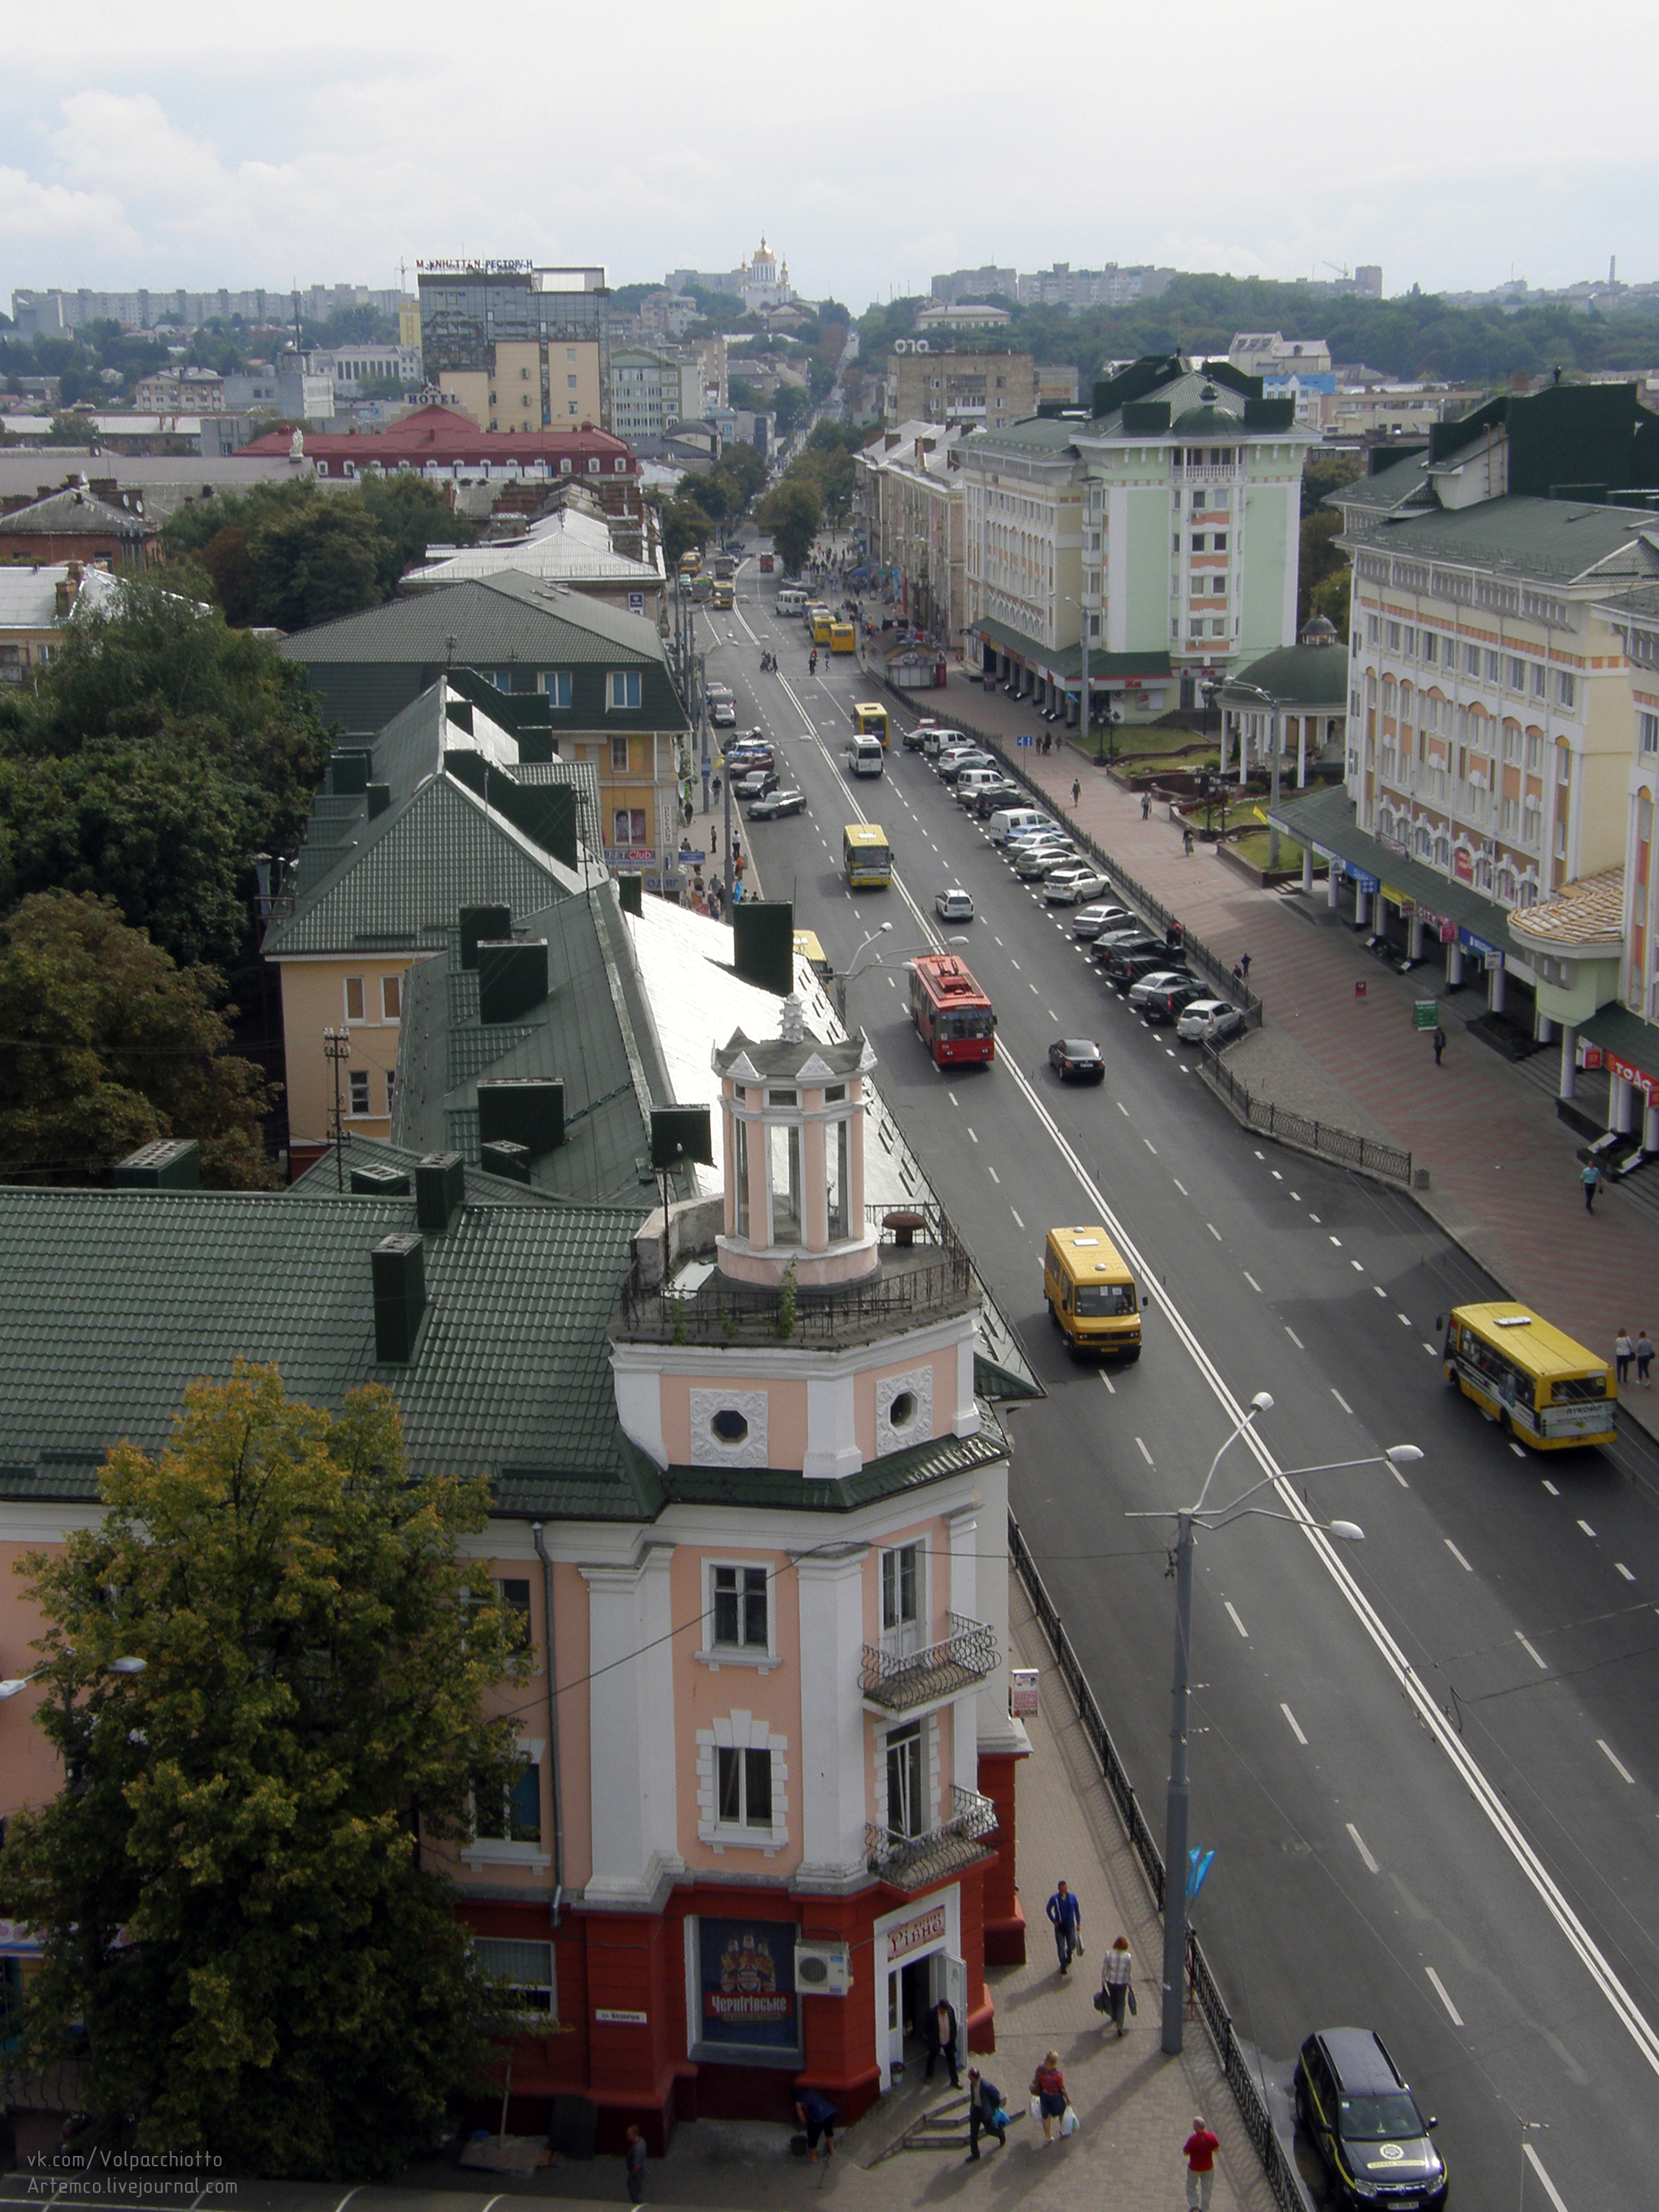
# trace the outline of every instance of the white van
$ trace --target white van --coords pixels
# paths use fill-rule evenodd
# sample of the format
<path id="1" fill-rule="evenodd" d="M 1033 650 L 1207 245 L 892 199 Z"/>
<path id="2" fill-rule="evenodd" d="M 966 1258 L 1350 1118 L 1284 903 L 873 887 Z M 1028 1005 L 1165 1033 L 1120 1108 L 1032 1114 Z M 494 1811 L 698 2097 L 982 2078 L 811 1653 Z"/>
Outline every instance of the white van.
<path id="1" fill-rule="evenodd" d="M 804 611 L 807 603 L 807 593 L 804 588 L 796 586 L 785 586 L 780 588 L 776 595 L 776 611 L 781 616 L 799 616 Z"/>
<path id="2" fill-rule="evenodd" d="M 1006 845 L 1011 837 L 1046 826 L 1048 817 L 1034 807 L 1014 807 L 993 812 L 987 825 L 988 837 L 994 845 Z"/>
<path id="3" fill-rule="evenodd" d="M 852 773 L 856 777 L 881 777 L 884 772 L 884 752 L 878 738 L 866 736 L 854 738 L 849 748 Z"/>
<path id="4" fill-rule="evenodd" d="M 968 767 L 962 769 L 955 780 L 954 793 L 959 804 L 969 805 L 974 793 L 1003 782 L 1002 771 L 994 768 Z"/>

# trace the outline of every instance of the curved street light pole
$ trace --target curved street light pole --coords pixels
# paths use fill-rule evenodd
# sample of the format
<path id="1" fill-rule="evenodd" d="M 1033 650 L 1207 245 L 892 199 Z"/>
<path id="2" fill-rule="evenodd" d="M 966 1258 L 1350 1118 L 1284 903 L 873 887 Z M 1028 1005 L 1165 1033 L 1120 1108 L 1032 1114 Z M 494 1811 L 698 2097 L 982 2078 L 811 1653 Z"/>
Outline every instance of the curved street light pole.
<path id="1" fill-rule="evenodd" d="M 1173 1511 L 1177 1530 L 1171 1555 L 1176 1598 L 1170 1770 L 1167 1787 L 1164 1854 L 1164 1932 L 1162 1991 L 1162 2047 L 1166 2055 L 1178 2055 L 1182 2048 L 1187 1970 L 1189 1787 L 1188 1744 L 1190 1696 L 1191 1604 L 1194 1543 L 1199 1527 L 1214 1533 L 1246 1516 L 1267 1517 L 1317 1528 L 1346 1541 L 1363 1540 L 1363 1529 L 1350 1521 L 1318 1522 L 1247 1503 L 1260 1492 L 1284 1477 L 1272 1473 L 1223 1506 L 1206 1510 L 1206 1500 L 1223 1455 L 1260 1414 L 1273 1409 L 1271 1394 L 1259 1391 L 1216 1452 L 1195 1504 Z M 1284 1471 L 1283 1474 L 1312 1474 L 1385 1462 L 1394 1466 L 1421 1458 L 1419 1448 L 1403 1443 L 1364 1459 Z M 1163 1519 L 1172 1516 L 1164 1510 L 1129 1512 L 1125 1517 Z"/>

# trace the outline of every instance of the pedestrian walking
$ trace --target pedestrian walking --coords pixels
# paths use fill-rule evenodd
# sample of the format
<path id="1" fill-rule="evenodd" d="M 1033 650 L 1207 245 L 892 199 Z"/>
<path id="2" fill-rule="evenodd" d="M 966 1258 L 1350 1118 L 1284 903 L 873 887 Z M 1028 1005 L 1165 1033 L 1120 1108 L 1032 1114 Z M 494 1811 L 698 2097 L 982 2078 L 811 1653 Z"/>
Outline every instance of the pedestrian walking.
<path id="1" fill-rule="evenodd" d="M 932 2081 L 935 2063 L 942 2057 L 948 2070 L 952 2088 L 959 2088 L 958 2021 L 953 2007 L 942 1996 L 927 2016 L 926 2033 L 927 2052 L 924 2080 Z"/>
<path id="2" fill-rule="evenodd" d="M 1627 1382 L 1634 1351 L 1634 1347 L 1626 1328 L 1621 1326 L 1616 1337 L 1614 1349 L 1617 1382 L 1621 1388 Z"/>
<path id="3" fill-rule="evenodd" d="M 1584 1192 L 1586 1212 L 1593 1212 L 1594 1201 L 1601 1186 L 1602 1179 L 1599 1166 L 1593 1159 L 1586 1163 L 1581 1176 L 1581 1181 Z"/>
<path id="4" fill-rule="evenodd" d="M 1067 1974 L 1073 1956 L 1083 1953 L 1080 1905 L 1064 1879 L 1060 1881 L 1045 1909 L 1054 1929 L 1060 1974 Z"/>
<path id="5" fill-rule="evenodd" d="M 1120 2038 L 1126 2033 L 1125 2017 L 1132 1985 L 1132 1955 L 1127 1938 L 1121 1935 L 1105 1957 L 1103 1966 L 1102 1986 L 1106 2000 L 1106 2009 Z"/>
<path id="6" fill-rule="evenodd" d="M 1251 963 L 1251 955 L 1247 951 L 1241 956 L 1240 964 L 1243 979 L 1247 986 Z"/>
<path id="7" fill-rule="evenodd" d="M 1183 857 L 1191 857 L 1194 848 L 1194 835 L 1188 827 L 1183 830 Z"/>
<path id="8" fill-rule="evenodd" d="M 1000 2089 L 981 2075 L 977 2069 L 969 2068 L 969 2160 L 978 2160 L 981 2156 L 977 2141 L 981 2131 L 994 2134 L 1000 2148 L 1006 2148 L 1008 2118 Z"/>
<path id="9" fill-rule="evenodd" d="M 1073 805 L 1074 810 L 1078 807 L 1080 800 L 1080 781 L 1074 777 L 1072 791 Z"/>
<path id="10" fill-rule="evenodd" d="M 1446 1034 L 1443 1027 L 1437 1025 L 1432 1039 L 1435 1065 L 1438 1067 L 1442 1063 L 1442 1057 L 1447 1041 Z"/>
<path id="11" fill-rule="evenodd" d="M 1231 972 L 1231 981 L 1236 994 L 1242 995 L 1243 986 L 1243 975 L 1241 964 L 1236 961 Z"/>
<path id="12" fill-rule="evenodd" d="M 1218 2138 L 1208 2129 L 1202 2115 L 1194 2115 L 1193 2130 L 1182 2148 L 1188 2161 L 1186 2188 L 1187 2203 L 1193 2212 L 1208 2212 L 1213 2185 L 1213 2164 L 1215 2153 L 1220 2148 Z"/>
<path id="13" fill-rule="evenodd" d="M 1143 823 L 1149 819 L 1152 800 L 1150 790 L 1142 792 L 1141 799 L 1141 813 Z"/>
<path id="14" fill-rule="evenodd" d="M 1649 1371 L 1654 1355 L 1654 1347 L 1644 1325 L 1636 1342 L 1635 1350 L 1638 1384 L 1644 1389 L 1651 1388 Z"/>
<path id="15" fill-rule="evenodd" d="M 834 2125 L 837 2116 L 836 2109 L 820 2092 L 809 2087 L 799 2092 L 794 2109 L 806 2133 L 806 2154 L 809 2164 L 817 2163 L 817 2146 L 821 2138 L 823 2142 L 826 2159 L 834 2154 Z"/>
<path id="16" fill-rule="evenodd" d="M 630 2201 L 636 2204 L 643 2203 L 647 2152 L 640 2128 L 636 2124 L 630 2124 L 626 2130 L 625 2168 Z"/>
<path id="17" fill-rule="evenodd" d="M 1034 2116 L 1042 2119 L 1045 2145 L 1052 2142 L 1054 2122 L 1063 2119 L 1069 2101 L 1057 2051 L 1049 2050 L 1034 2074 L 1030 2093 L 1037 2107 Z"/>

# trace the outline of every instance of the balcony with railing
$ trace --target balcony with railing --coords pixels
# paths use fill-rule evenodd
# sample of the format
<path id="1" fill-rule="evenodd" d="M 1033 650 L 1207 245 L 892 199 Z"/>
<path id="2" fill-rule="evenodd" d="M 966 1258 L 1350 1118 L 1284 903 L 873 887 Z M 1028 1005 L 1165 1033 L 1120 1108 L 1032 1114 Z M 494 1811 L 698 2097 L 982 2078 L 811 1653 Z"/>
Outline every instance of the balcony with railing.
<path id="1" fill-rule="evenodd" d="M 885 1712 L 898 1713 L 949 1698 L 985 1679 L 994 1670 L 999 1660 L 993 1628 L 951 1612 L 946 1615 L 950 1632 L 945 1639 L 919 1650 L 900 1655 L 871 1644 L 863 1647 L 861 1680 L 864 1699 Z"/>
<path id="2" fill-rule="evenodd" d="M 994 1802 L 977 1793 L 952 1784 L 951 1817 L 924 1833 L 908 1837 L 868 1823 L 865 1832 L 868 1869 L 896 1888 L 911 1892 L 945 1880 L 987 1856 L 987 1839 L 997 1831 L 998 1820 Z"/>

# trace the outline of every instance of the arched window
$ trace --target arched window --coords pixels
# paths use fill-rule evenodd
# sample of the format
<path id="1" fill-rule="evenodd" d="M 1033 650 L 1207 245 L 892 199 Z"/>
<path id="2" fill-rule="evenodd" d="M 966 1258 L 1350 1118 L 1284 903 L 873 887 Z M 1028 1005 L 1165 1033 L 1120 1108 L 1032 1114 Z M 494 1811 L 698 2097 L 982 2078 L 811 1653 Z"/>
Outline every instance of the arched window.
<path id="1" fill-rule="evenodd" d="M 1386 677 L 1382 684 L 1382 712 L 1385 716 L 1394 716 L 1397 711 L 1397 685 L 1393 677 Z"/>

